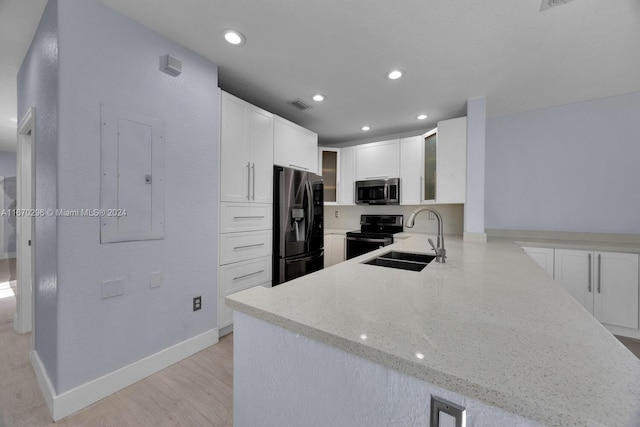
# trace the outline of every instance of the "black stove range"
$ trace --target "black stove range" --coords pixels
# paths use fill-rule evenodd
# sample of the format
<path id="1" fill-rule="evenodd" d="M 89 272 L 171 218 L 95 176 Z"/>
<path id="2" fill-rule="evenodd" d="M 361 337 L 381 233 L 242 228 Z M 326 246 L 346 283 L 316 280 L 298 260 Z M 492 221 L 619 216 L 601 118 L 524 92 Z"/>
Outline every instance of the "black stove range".
<path id="1" fill-rule="evenodd" d="M 347 250 L 346 258 L 350 259 L 379 248 L 393 243 L 393 235 L 403 231 L 403 215 L 361 215 L 361 227 L 360 231 L 346 232 Z"/>

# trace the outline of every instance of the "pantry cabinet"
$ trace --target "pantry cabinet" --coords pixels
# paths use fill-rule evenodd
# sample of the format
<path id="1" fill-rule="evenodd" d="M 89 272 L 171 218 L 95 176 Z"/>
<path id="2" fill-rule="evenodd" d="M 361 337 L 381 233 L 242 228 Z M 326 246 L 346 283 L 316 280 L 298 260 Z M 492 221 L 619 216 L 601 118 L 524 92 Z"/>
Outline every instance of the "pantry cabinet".
<path id="1" fill-rule="evenodd" d="M 604 324 L 634 329 L 639 329 L 638 292 L 639 287 L 638 262 L 638 254 L 556 249 L 555 254 L 555 279 L 579 302 L 597 319 Z"/>
<path id="2" fill-rule="evenodd" d="M 318 138 L 317 134 L 294 123 L 277 116 L 276 115 L 274 127 L 274 143 L 273 162 L 277 165 L 293 168 L 310 172 L 318 173 Z"/>
<path id="3" fill-rule="evenodd" d="M 221 92 L 220 147 L 220 200 L 228 202 L 266 203 L 272 203 L 274 115 L 225 92 Z"/>

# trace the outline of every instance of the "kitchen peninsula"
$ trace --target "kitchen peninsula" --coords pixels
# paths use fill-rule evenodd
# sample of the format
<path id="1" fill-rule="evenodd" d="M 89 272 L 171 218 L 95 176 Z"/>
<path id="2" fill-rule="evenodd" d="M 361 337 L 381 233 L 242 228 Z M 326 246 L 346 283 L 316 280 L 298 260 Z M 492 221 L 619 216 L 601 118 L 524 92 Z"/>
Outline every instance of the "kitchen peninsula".
<path id="1" fill-rule="evenodd" d="M 447 263 L 430 263 L 421 273 L 361 264 L 390 250 L 431 253 L 425 235 L 402 234 L 398 243 L 270 289 L 258 287 L 229 296 L 226 301 L 234 310 L 234 422 L 236 426 L 261 425 L 368 425 L 429 425 L 429 399 L 432 394 L 466 407 L 468 426 L 586 426 L 640 426 L 640 361 L 511 241 L 468 243 L 447 237 Z"/>

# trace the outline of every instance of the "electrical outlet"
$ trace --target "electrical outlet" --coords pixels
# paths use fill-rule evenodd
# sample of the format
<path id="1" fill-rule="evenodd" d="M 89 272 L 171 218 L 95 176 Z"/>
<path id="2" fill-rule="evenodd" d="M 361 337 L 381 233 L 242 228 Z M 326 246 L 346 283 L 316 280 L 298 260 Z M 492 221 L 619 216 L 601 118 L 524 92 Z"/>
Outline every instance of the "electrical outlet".
<path id="1" fill-rule="evenodd" d="M 201 300 L 201 296 L 198 296 L 193 298 L 193 310 L 194 312 L 200 310 L 202 307 Z"/>
<path id="2" fill-rule="evenodd" d="M 466 427 L 466 408 L 444 399 L 431 395 L 430 412 L 430 427 Z"/>
<path id="3" fill-rule="evenodd" d="M 339 212 L 337 209 L 335 212 L 335 218 L 339 218 Z"/>

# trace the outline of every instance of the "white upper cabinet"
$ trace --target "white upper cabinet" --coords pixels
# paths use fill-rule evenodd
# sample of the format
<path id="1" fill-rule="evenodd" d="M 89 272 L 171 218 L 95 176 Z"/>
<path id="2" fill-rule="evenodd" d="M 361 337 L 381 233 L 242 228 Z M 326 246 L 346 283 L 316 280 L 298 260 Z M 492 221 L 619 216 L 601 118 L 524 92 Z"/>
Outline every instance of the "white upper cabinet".
<path id="1" fill-rule="evenodd" d="M 340 173 L 339 196 L 339 205 L 355 205 L 355 182 L 357 174 L 356 157 L 356 147 L 345 147 L 340 149 Z"/>
<path id="2" fill-rule="evenodd" d="M 360 145 L 356 146 L 357 166 L 357 180 L 376 179 L 395 178 L 400 176 L 400 142 L 397 138 L 393 140 L 384 141 Z"/>
<path id="3" fill-rule="evenodd" d="M 236 97 L 225 92 L 221 92 L 220 155 L 221 191 L 220 195 L 221 201 L 238 202 L 272 203 L 273 146 L 274 128 L 274 118 L 273 114 L 258 108 Z"/>
<path id="4" fill-rule="evenodd" d="M 333 205 L 339 204 L 340 170 L 340 148 L 319 147 L 318 152 L 318 159 L 319 163 L 318 168 L 318 174 L 323 177 L 324 199 L 324 204 Z"/>
<path id="5" fill-rule="evenodd" d="M 467 117 L 462 117 L 438 122 L 437 135 L 437 157 L 436 180 L 436 197 L 435 201 L 438 203 L 465 203 L 466 197 L 466 159 L 467 137 Z"/>
<path id="6" fill-rule="evenodd" d="M 315 173 L 318 173 L 318 138 L 317 134 L 289 121 L 275 115 L 273 162 L 277 165 L 284 166 Z"/>
<path id="7" fill-rule="evenodd" d="M 417 205 L 421 203 L 421 197 L 423 185 L 423 169 L 422 165 L 423 153 L 423 139 L 419 136 L 415 137 L 400 139 L 400 181 L 401 185 L 400 196 L 400 203 L 403 205 Z"/>

